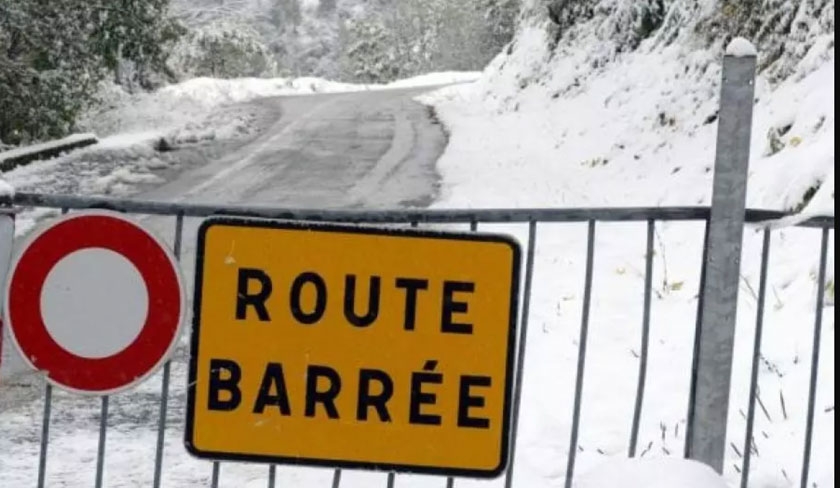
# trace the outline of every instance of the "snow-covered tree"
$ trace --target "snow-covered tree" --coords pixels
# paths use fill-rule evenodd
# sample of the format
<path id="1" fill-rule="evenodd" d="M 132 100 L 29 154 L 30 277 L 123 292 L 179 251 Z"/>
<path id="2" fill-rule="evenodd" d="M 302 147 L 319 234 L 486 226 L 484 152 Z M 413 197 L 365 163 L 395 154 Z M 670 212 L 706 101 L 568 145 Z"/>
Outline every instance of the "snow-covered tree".
<path id="1" fill-rule="evenodd" d="M 480 70 L 510 41 L 519 11 L 519 0 L 400 0 L 386 4 L 380 9 L 358 19 L 351 20 L 346 32 L 347 39 L 343 46 L 344 73 L 352 79 L 360 81 L 388 81 L 395 77 L 403 77 L 431 71 L 460 70 Z"/>
<path id="2" fill-rule="evenodd" d="M 481 50 L 487 60 L 500 52 L 512 39 L 516 29 L 521 5 L 521 0 L 476 0 L 476 6 L 482 22 L 481 45 Z"/>
<path id="3" fill-rule="evenodd" d="M 240 22 L 259 33 L 260 40 L 271 52 L 278 66 L 278 73 L 287 76 L 306 75 L 362 81 L 378 76 L 390 77 L 409 75 L 434 70 L 483 68 L 511 39 L 521 0 L 177 0 L 173 0 L 177 16 L 189 29 L 201 29 L 214 22 Z"/>
<path id="4" fill-rule="evenodd" d="M 90 33 L 91 12 L 72 0 L 57 0 L 47 8 L 47 1 L 0 0 L 0 114 L 0 138 L 13 145 L 30 140 L 63 135 L 69 129 L 77 114 L 89 101 L 93 92 L 92 88 L 102 75 L 99 64 L 90 61 L 94 56 L 92 46 L 86 40 Z"/>
<path id="5" fill-rule="evenodd" d="M 302 17 L 302 12 L 299 0 L 273 0 L 269 10 L 269 14 L 273 25 L 282 31 L 283 30 L 292 29 L 301 23 Z"/>
<path id="6" fill-rule="evenodd" d="M 167 15 L 169 0 L 112 0 L 106 4 L 98 5 L 93 8 L 93 32 L 90 40 L 96 53 L 102 60 L 107 69 L 116 73 L 116 82 L 124 84 L 138 84 L 143 88 L 153 88 L 153 75 L 167 70 L 166 63 L 169 51 L 175 42 L 183 33 L 183 28 Z"/>
<path id="7" fill-rule="evenodd" d="M 394 39 L 382 20 L 376 17 L 349 22 L 341 34 L 344 46 L 344 55 L 342 59 L 342 69 L 345 77 L 361 82 L 370 83 L 394 79 L 400 75 L 396 54 L 394 50 Z"/>
<path id="8" fill-rule="evenodd" d="M 71 129 L 77 116 L 94 98 L 99 82 L 109 74 L 113 74 L 122 60 L 134 63 L 141 78 L 148 81 L 151 72 L 162 67 L 165 56 L 165 44 L 178 35 L 166 16 L 167 0 L 124 0 L 108 3 L 91 2 L 84 0 L 0 0 L 0 131 L 0 139 L 13 144 L 61 136 Z"/>
<path id="9" fill-rule="evenodd" d="M 174 50 L 169 61 L 172 70 L 182 79 L 200 76 L 220 78 L 257 77 L 274 74 L 276 67 L 271 52 L 262 42 L 259 33 L 248 25 L 238 21 L 218 20 L 189 31 Z"/>

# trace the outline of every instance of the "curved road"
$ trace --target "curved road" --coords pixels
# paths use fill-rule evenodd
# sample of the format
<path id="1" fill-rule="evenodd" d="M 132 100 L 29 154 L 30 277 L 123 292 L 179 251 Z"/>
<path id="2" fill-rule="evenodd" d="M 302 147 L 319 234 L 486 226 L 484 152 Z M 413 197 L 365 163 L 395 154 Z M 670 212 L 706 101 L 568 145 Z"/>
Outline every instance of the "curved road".
<path id="1" fill-rule="evenodd" d="M 160 200 L 211 203 L 247 203 L 285 207 L 351 208 L 374 208 L 429 205 L 436 195 L 438 180 L 435 164 L 446 144 L 446 134 L 425 107 L 413 101 L 414 97 L 432 88 L 374 91 L 341 94 L 267 98 L 252 102 L 263 113 L 276 114 L 255 139 L 205 163 L 176 175 L 169 182 L 140 194 L 137 198 Z M 10 396 L 5 394 L 2 380 L 27 371 L 6 340 L 0 379 L 0 412 Z M 198 221 L 186 222 L 184 238 L 183 260 L 184 276 L 191 284 L 194 238 Z M 144 218 L 145 224 L 172 243 L 172 218 Z"/>
<path id="2" fill-rule="evenodd" d="M 201 167 L 183 174 L 172 182 L 145 194 L 145 198 L 173 199 L 217 203 L 256 203 L 292 207 L 328 207 L 333 208 L 366 207 L 426 206 L 434 198 L 437 182 L 435 163 L 446 144 L 445 134 L 430 116 L 425 107 L 413 101 L 413 97 L 429 89 L 378 91 L 332 95 L 272 98 L 259 100 L 255 103 L 272 105 L 283 115 L 251 143 Z"/>

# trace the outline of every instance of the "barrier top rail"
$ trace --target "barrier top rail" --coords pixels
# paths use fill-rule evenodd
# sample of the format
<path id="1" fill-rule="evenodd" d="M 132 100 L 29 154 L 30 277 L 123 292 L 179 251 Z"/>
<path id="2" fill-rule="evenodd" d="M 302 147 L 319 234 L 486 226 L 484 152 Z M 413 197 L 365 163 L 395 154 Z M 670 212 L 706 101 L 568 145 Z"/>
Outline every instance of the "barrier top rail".
<path id="1" fill-rule="evenodd" d="M 549 223 L 564 223 L 595 221 L 608 222 L 709 220 L 711 211 L 709 207 L 627 207 L 557 208 L 485 209 L 438 209 L 334 210 L 295 208 L 281 209 L 255 205 L 224 205 L 155 201 L 123 198 L 43 194 L 20 192 L 10 198 L 0 199 L 0 205 L 13 205 L 77 210 L 90 209 L 101 209 L 152 215 L 181 215 L 187 217 L 205 217 L 223 215 L 249 216 L 261 218 L 342 222 L 353 223 L 459 223 L 477 221 L 484 223 L 525 223 L 533 221 Z M 746 214 L 746 222 L 753 224 L 767 223 L 793 217 L 793 215 L 778 211 L 749 209 Z M 834 228 L 836 218 L 832 216 L 817 216 L 794 222 L 797 227 Z"/>

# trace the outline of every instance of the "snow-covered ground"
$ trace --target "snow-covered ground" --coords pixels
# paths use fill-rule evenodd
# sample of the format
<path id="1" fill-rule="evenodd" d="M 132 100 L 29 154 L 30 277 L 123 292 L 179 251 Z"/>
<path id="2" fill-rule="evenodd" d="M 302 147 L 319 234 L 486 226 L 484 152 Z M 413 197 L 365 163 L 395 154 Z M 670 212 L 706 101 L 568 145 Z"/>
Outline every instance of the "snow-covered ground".
<path id="1" fill-rule="evenodd" d="M 633 460 L 608 461 L 580 477 L 575 488 L 722 488 L 726 488 L 725 482 L 712 470 L 706 466 L 698 463 L 676 459 L 660 460 L 643 459 Z"/>
<path id="2" fill-rule="evenodd" d="M 71 145 L 88 142 L 95 139 L 95 135 L 91 134 L 74 134 L 58 140 L 19 148 L 6 151 L 0 151 L 0 165 L 9 160 L 31 155 L 31 154 L 58 149 Z"/>
<path id="3" fill-rule="evenodd" d="M 451 133 L 450 146 L 438 165 L 444 179 L 443 196 L 436 207 L 565 207 L 709 205 L 711 195 L 722 50 L 693 50 L 682 45 L 628 54 L 597 70 L 582 82 L 575 80 L 589 65 L 575 56 L 551 58 L 543 28 L 520 31 L 514 55 L 500 56 L 477 84 L 444 89 L 420 99 L 434 106 Z M 517 465 L 518 487 L 562 486 L 570 434 L 585 263 L 586 226 L 545 224 L 539 227 Z M 798 486 L 802 460 L 821 232 L 782 226 L 773 236 L 759 390 L 763 406 L 757 412 L 750 486 L 767 487 Z M 594 288 L 577 469 L 587 470 L 608 458 L 623 458 L 628 448 L 639 359 L 644 279 L 645 224 L 602 224 L 597 227 Z M 816 42 L 788 80 L 775 87 L 759 76 L 748 198 L 749 207 L 834 215 L 834 43 Z M 703 234 L 702 224 L 659 223 L 656 232 L 650 365 L 638 448 L 645 458 L 682 456 Z M 732 487 L 740 480 L 761 251 L 762 229 L 750 225 L 745 236 L 729 435 L 725 476 Z M 834 486 L 834 262 L 831 250 L 829 268 L 829 305 L 825 308 L 811 480 L 818 487 Z M 526 243 L 524 227 L 488 226 L 484 229 L 511 231 Z"/>
<path id="4" fill-rule="evenodd" d="M 451 133 L 450 145 L 439 166 L 444 179 L 444 195 L 436 207 L 530 207 L 707 205 L 710 200 L 716 129 L 715 120 L 721 53 L 673 45 L 663 51 L 630 53 L 579 85 L 570 82 L 583 69 L 574 57 L 549 60 L 542 29 L 524 30 L 518 38 L 517 56 L 501 56 L 476 84 L 445 89 L 422 99 L 435 107 Z M 604 224 L 597 227 L 593 299 L 577 469 L 581 487 L 612 487 L 635 476 L 650 480 L 649 468 L 607 463 L 626 457 L 636 385 L 641 332 L 645 239 L 645 224 Z M 562 487 L 568 451 L 584 277 L 585 226 L 546 224 L 539 226 L 515 483 L 518 488 Z M 756 418 L 752 484 L 759 487 L 799 486 L 813 329 L 819 231 L 786 227 L 774 232 L 760 379 L 762 405 Z M 817 43 L 789 79 L 778 86 L 759 78 L 749 192 L 750 207 L 791 210 L 799 207 L 812 186 L 815 194 L 804 207 L 808 213 L 834 213 L 834 57 L 832 44 Z M 657 224 L 650 362 L 638 451 L 646 459 L 680 456 L 683 447 L 703 231 L 698 223 Z M 138 110 L 151 109 L 146 122 L 119 122 L 126 113 L 115 111 L 114 133 L 155 131 L 128 141 L 153 140 L 183 128 L 181 115 L 195 113 L 198 120 L 227 101 L 285 93 L 286 84 L 268 81 L 226 83 L 198 80 L 137 101 Z M 739 482 L 760 260 L 761 230 L 751 226 L 745 236 L 735 370 L 725 477 L 731 487 Z M 118 403 L 109 438 L 109 480 L 120 480 L 120 486 L 142 486 L 149 480 L 151 463 L 140 464 L 132 459 L 151 459 L 154 443 L 154 411 Z M 811 479 L 817 487 L 834 486 L 834 375 L 833 250 L 830 263 L 831 301 L 825 312 Z M 95 420 L 64 413 L 56 428 L 75 428 L 78 435 L 64 436 L 52 446 L 50 462 L 67 479 L 85 483 L 93 475 L 78 472 L 69 452 L 78 449 L 95 454 Z M 176 433 L 167 437 L 166 477 L 173 486 L 191 486 L 208 480 L 210 467 L 186 456 Z M 267 468 L 227 464 L 222 467 L 223 486 L 264 486 Z M 328 486 L 330 471 L 279 469 L 280 486 Z M 663 462 L 652 464 L 663 484 L 667 473 L 689 477 L 700 486 L 715 486 L 715 476 Z M 343 487 L 384 486 L 384 474 L 347 473 Z M 29 449 L 4 464 L 28 479 L 37 450 Z M 442 486 L 440 478 L 398 476 L 398 487 Z M 512 78 L 549 63 L 551 74 L 532 84 Z M 507 231 L 526 241 L 524 226 L 482 226 L 483 230 Z M 502 481 L 478 482 L 459 480 L 456 487 L 499 487 Z M 34 169 L 5 175 L 14 183 L 38 172 Z M 158 383 L 155 379 L 140 388 L 154 400 Z M 60 396 L 62 409 L 83 401 Z M 31 435 L 37 435 L 37 421 L 21 417 L 18 422 L 32 422 Z M 686 76 L 685 65 L 708 65 Z M 174 384 L 183 384 L 184 371 L 176 368 Z M 311 92 L 319 89 L 305 83 L 293 89 Z M 126 423 L 136 418 L 145 419 L 142 429 Z M 168 105 L 171 96 L 185 105 Z M 668 486 L 691 486 L 686 480 Z M 180 423 L 182 411 L 171 413 Z"/>

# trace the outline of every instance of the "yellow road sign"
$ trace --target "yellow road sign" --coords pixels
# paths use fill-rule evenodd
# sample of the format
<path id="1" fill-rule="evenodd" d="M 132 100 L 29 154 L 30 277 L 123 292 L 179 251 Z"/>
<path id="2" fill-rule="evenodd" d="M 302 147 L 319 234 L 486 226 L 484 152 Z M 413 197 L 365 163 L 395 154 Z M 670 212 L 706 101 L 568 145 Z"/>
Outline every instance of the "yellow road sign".
<path id="1" fill-rule="evenodd" d="M 288 223 L 259 220 L 218 218 L 205 221 L 199 232 L 185 446 L 196 456 L 212 459 L 354 468 L 492 478 L 504 472 L 507 459 L 520 258 L 519 244 L 507 237 L 479 234 L 455 234 L 410 230 Z"/>

